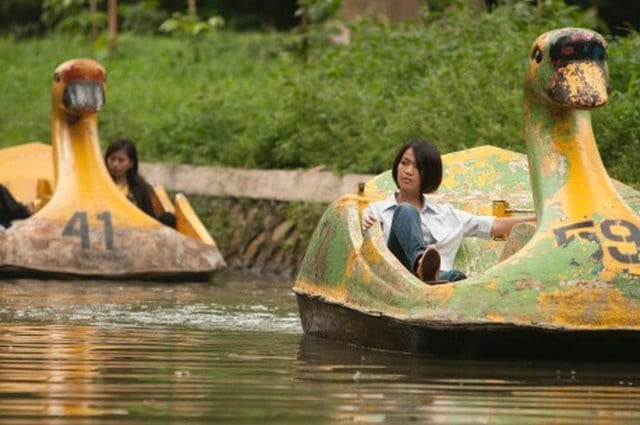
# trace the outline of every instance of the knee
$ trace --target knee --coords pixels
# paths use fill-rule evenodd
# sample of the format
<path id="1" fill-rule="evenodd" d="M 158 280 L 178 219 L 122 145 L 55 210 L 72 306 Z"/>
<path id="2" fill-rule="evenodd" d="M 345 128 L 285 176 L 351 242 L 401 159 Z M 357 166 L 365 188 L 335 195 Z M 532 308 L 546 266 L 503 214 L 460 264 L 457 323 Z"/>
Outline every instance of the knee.
<path id="1" fill-rule="evenodd" d="M 419 213 L 417 209 L 410 204 L 405 202 L 398 205 L 394 212 L 394 220 L 398 217 L 419 217 Z"/>

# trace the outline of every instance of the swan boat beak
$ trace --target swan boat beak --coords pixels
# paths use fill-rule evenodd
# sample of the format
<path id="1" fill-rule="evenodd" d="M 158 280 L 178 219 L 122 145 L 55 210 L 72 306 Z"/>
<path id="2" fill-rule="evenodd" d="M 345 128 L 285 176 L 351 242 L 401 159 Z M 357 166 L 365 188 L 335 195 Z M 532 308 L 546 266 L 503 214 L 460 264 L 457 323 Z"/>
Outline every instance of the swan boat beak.
<path id="1" fill-rule="evenodd" d="M 67 111 L 73 114 L 96 113 L 101 111 L 105 103 L 105 94 L 103 86 L 94 81 L 74 81 L 65 87 L 63 94 L 63 104 Z"/>
<path id="2" fill-rule="evenodd" d="M 549 80 L 548 93 L 549 97 L 558 104 L 586 110 L 602 106 L 607 102 L 609 89 L 608 82 L 608 73 L 606 63 L 606 45 L 599 35 L 579 32 L 561 36 L 551 45 L 549 54 L 554 70 L 553 74 Z"/>

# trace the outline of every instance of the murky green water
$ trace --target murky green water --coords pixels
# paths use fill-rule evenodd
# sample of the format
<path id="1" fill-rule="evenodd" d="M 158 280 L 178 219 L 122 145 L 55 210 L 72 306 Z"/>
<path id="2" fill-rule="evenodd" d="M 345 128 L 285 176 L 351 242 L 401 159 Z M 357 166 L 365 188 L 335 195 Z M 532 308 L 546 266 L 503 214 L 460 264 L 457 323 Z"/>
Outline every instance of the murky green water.
<path id="1" fill-rule="evenodd" d="M 262 279 L 244 275 L 220 275 L 211 283 L 67 282 L 26 280 L 0 281 L 0 424 L 201 424 L 210 423 L 233 424 L 394 424 L 417 423 L 450 424 L 583 424 L 640 423 L 640 360 L 636 363 L 582 363 L 455 361 L 359 349 L 303 336 L 290 280 Z"/>

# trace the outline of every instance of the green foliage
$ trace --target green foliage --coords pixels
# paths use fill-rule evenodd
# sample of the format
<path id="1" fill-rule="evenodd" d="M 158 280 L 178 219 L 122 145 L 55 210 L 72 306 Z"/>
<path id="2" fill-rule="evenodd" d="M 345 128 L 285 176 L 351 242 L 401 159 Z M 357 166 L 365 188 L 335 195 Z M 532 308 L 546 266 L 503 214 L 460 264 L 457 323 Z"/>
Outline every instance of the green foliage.
<path id="1" fill-rule="evenodd" d="M 333 17 L 338 11 L 341 4 L 341 0 L 298 0 L 298 10 L 296 11 L 296 15 L 303 17 L 308 24 L 319 24 Z"/>
<path id="2" fill-rule="evenodd" d="M 92 18 L 89 12 L 88 0 L 43 0 L 41 20 L 48 29 L 54 29 L 60 32 L 71 34 L 81 32 L 79 33 L 89 34 L 91 30 Z M 106 16 L 103 12 L 94 18 L 103 26 L 106 24 Z"/>
<path id="3" fill-rule="evenodd" d="M 538 6 L 518 1 L 503 2 L 490 13 L 480 12 L 468 2 L 458 1 L 451 7 L 427 15 L 426 22 L 398 25 L 364 22 L 349 25 L 351 44 L 312 43 L 303 56 L 294 48 L 297 34 L 241 34 L 217 31 L 193 37 L 148 37 L 120 34 L 117 55 L 103 57 L 85 41 L 60 36 L 18 43 L 0 39 L 0 61 L 4 75 L 0 82 L 0 145 L 6 146 L 33 140 L 50 140 L 50 77 L 56 65 L 72 57 L 98 57 L 109 73 L 106 109 L 100 114 L 100 135 L 104 144 L 113 137 L 128 135 L 138 142 L 143 159 L 152 161 L 266 168 L 327 166 L 336 171 L 374 173 L 388 168 L 397 147 L 411 136 L 435 139 L 443 153 L 488 144 L 523 152 L 522 82 L 529 46 L 540 33 L 563 26 L 597 27 L 591 16 L 557 1 L 546 0 Z M 639 77 L 640 35 L 631 32 L 627 37 L 610 40 L 609 59 L 612 93 L 609 104 L 594 113 L 594 127 L 603 159 L 614 179 L 640 184 L 640 168 L 634 164 L 640 147 Z"/>
<path id="4" fill-rule="evenodd" d="M 213 16 L 205 21 L 201 20 L 198 16 L 190 15 L 184 15 L 176 11 L 172 16 L 161 24 L 159 28 L 160 32 L 176 35 L 198 36 L 208 32 L 214 31 L 220 28 L 224 25 L 224 19 L 219 16 Z"/>
<path id="5" fill-rule="evenodd" d="M 293 88 L 283 102 L 289 102 L 285 109 L 300 112 L 288 123 L 282 123 L 286 129 L 297 128 L 292 134 L 282 133 L 271 154 L 277 161 L 292 166 L 313 166 L 320 157 L 339 170 L 350 171 L 366 170 L 376 172 L 386 169 L 398 145 L 407 138 L 424 137 L 436 140 L 444 152 L 485 144 L 492 144 L 523 152 L 522 127 L 522 82 L 526 53 L 531 42 L 550 27 L 591 25 L 588 17 L 557 2 L 545 2 L 542 11 L 521 2 L 505 3 L 490 13 L 481 13 L 464 1 L 457 1 L 451 7 L 429 21 L 426 25 L 387 26 L 368 22 L 352 26 L 352 43 L 347 49 L 340 46 L 318 48 L 307 53 L 304 72 L 290 74 L 288 84 Z"/>
<path id="6" fill-rule="evenodd" d="M 189 50 L 192 54 L 192 60 L 196 62 L 200 61 L 201 57 L 201 52 L 203 48 L 204 36 L 220 29 L 224 26 L 224 19 L 219 16 L 213 16 L 206 20 L 202 20 L 199 16 L 190 14 L 184 15 L 178 12 L 174 12 L 172 17 L 163 22 L 159 27 L 159 31 L 172 36 L 183 37 L 188 39 L 191 47 Z"/>
<path id="7" fill-rule="evenodd" d="M 40 31 L 40 22 L 39 20 L 42 0 L 2 0 L 0 3 L 0 33 L 10 34 L 11 37 L 18 39 L 35 35 Z"/>
<path id="8" fill-rule="evenodd" d="M 163 10 L 158 8 L 157 1 L 146 1 L 130 5 L 126 4 L 119 4 L 119 12 L 122 16 L 121 23 L 121 31 L 144 35 L 151 35 L 157 33 L 160 26 L 168 17 L 168 13 Z"/>

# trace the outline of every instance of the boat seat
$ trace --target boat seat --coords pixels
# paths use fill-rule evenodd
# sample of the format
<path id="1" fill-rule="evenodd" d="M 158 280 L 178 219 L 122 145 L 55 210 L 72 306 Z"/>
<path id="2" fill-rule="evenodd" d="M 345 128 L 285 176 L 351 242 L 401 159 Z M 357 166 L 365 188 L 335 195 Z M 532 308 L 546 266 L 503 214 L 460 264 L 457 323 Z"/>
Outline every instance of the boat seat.
<path id="1" fill-rule="evenodd" d="M 150 194 L 152 206 L 157 217 L 164 212 L 175 213 L 174 207 L 164 187 L 160 185 L 153 186 Z"/>

